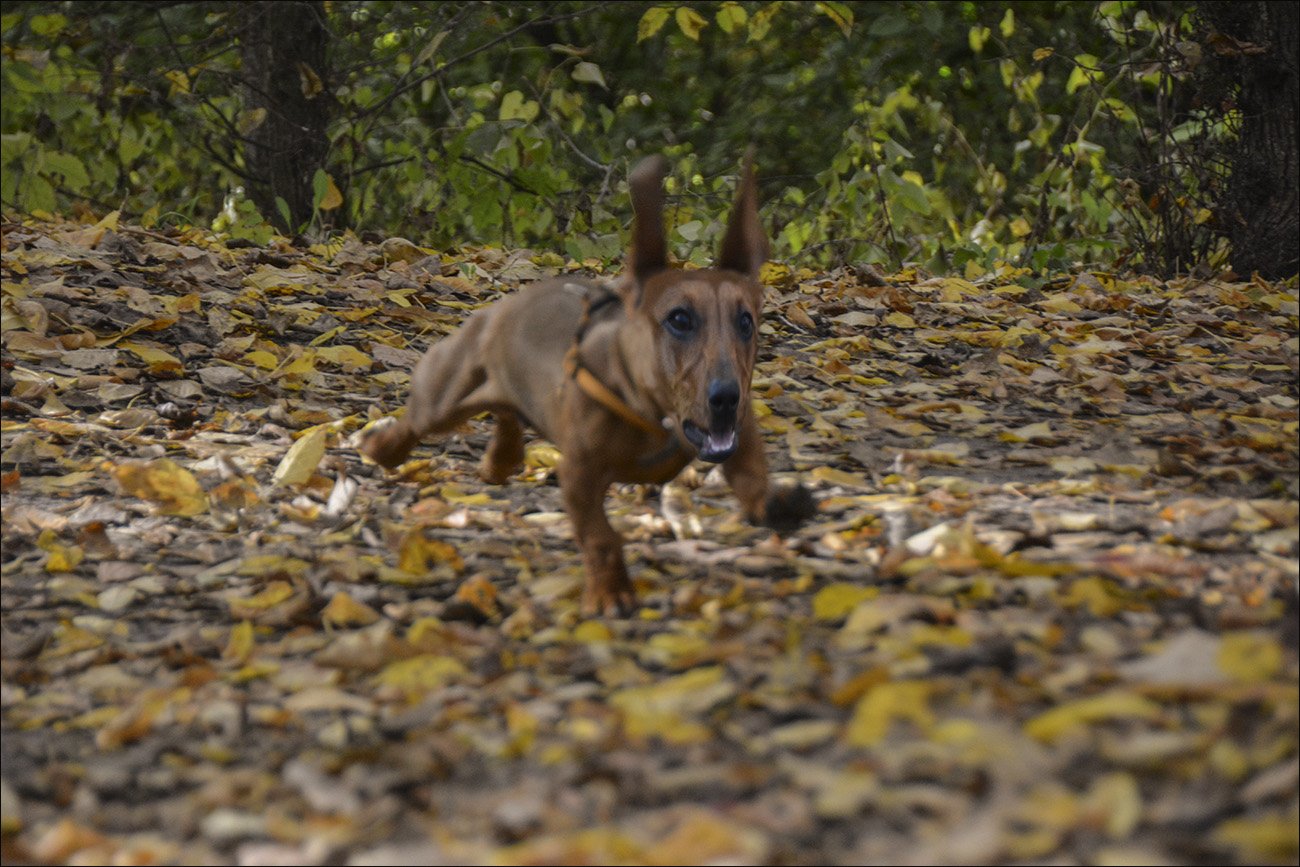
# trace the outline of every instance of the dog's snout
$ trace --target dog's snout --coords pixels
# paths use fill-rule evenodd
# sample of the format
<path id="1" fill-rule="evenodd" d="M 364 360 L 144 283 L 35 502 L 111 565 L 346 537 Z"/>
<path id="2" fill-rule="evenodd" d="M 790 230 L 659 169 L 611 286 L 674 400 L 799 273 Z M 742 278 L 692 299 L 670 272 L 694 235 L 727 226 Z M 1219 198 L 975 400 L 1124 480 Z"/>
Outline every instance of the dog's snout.
<path id="1" fill-rule="evenodd" d="M 708 405 L 715 425 L 719 422 L 729 423 L 733 421 L 739 404 L 740 392 L 739 384 L 733 379 L 716 379 L 710 383 L 708 391 Z"/>

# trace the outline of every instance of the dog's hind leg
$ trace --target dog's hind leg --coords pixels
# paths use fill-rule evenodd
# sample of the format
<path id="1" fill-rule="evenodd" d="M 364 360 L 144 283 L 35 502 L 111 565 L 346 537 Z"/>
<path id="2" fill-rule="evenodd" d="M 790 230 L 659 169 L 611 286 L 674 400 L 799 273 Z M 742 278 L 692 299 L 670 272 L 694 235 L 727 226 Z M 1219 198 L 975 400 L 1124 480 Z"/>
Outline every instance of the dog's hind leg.
<path id="1" fill-rule="evenodd" d="M 450 431 L 473 416 L 500 407 L 500 398 L 482 363 L 479 341 L 488 321 L 488 317 L 478 316 L 471 318 L 458 330 L 430 348 L 413 370 L 406 414 L 388 425 L 372 428 L 359 445 L 359 450 L 372 460 L 390 469 L 400 464 L 425 435 Z"/>

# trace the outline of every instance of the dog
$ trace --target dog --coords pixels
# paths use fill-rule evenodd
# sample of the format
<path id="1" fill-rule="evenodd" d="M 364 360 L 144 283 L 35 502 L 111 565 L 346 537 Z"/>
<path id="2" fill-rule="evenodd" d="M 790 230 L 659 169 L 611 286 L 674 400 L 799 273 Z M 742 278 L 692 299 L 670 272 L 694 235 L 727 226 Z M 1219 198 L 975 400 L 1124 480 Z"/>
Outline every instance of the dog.
<path id="1" fill-rule="evenodd" d="M 719 464 L 749 521 L 784 530 L 811 512 L 811 496 L 800 486 L 771 491 L 763 444 L 748 395 L 756 359 L 763 291 L 757 277 L 770 249 L 759 219 L 752 155 L 747 156 L 715 268 L 691 271 L 669 265 L 663 217 L 666 159 L 654 156 L 641 161 L 628 178 L 634 215 L 633 236 L 624 276 L 612 286 L 574 277 L 556 277 L 533 284 L 472 315 L 459 329 L 430 348 L 414 368 L 406 414 L 363 431 L 358 450 L 382 467 L 396 468 L 425 435 L 446 433 L 477 414 L 492 413 L 496 426 L 479 472 L 487 482 L 503 484 L 524 460 L 524 426 L 532 426 L 559 448 L 558 480 L 585 564 L 583 615 L 627 616 L 636 602 L 622 553 L 623 540 L 609 522 L 602 504 L 611 483 L 667 483 L 695 458 Z"/>

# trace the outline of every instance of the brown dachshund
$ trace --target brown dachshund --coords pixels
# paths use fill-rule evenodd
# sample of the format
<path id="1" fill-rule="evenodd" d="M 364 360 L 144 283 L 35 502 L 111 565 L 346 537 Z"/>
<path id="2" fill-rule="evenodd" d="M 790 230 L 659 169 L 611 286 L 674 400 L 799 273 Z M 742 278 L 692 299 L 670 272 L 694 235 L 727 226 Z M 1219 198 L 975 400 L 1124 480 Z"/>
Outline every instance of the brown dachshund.
<path id="1" fill-rule="evenodd" d="M 524 458 L 524 425 L 535 427 L 560 449 L 559 483 L 587 568 L 582 607 L 585 614 L 629 614 L 636 597 L 622 556 L 622 539 L 607 520 L 602 501 L 611 483 L 664 483 L 674 478 L 694 457 L 719 464 L 750 521 L 788 527 L 812 510 L 811 496 L 800 486 L 770 494 L 764 447 L 748 397 L 755 360 L 763 290 L 756 277 L 769 252 L 758 217 L 756 182 L 747 158 L 716 268 L 690 271 L 669 265 L 663 221 L 665 160 L 654 156 L 640 163 L 629 178 L 635 226 L 627 272 L 614 287 L 563 276 L 538 282 L 471 316 L 458 330 L 431 348 L 414 369 L 406 414 L 365 431 L 359 451 L 388 469 L 399 465 L 425 435 L 448 432 L 476 414 L 491 412 L 497 425 L 480 470 L 484 479 L 500 484 L 519 468 Z"/>

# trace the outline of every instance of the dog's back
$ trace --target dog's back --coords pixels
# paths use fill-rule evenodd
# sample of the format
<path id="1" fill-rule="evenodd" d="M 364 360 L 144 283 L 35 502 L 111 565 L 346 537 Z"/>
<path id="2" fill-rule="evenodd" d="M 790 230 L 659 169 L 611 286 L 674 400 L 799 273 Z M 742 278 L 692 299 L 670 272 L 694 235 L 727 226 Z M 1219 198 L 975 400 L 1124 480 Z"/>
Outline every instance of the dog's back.
<path id="1" fill-rule="evenodd" d="M 502 396 L 527 423 L 553 441 L 558 439 L 561 390 L 565 376 L 563 359 L 574 345 L 584 314 L 595 303 L 591 325 L 603 326 L 623 316 L 623 306 L 609 289 L 591 280 L 559 277 L 527 286 L 480 314 L 492 317 L 479 343 L 488 378 L 496 383 Z M 527 364 L 518 363 L 519 358 L 529 359 Z"/>

